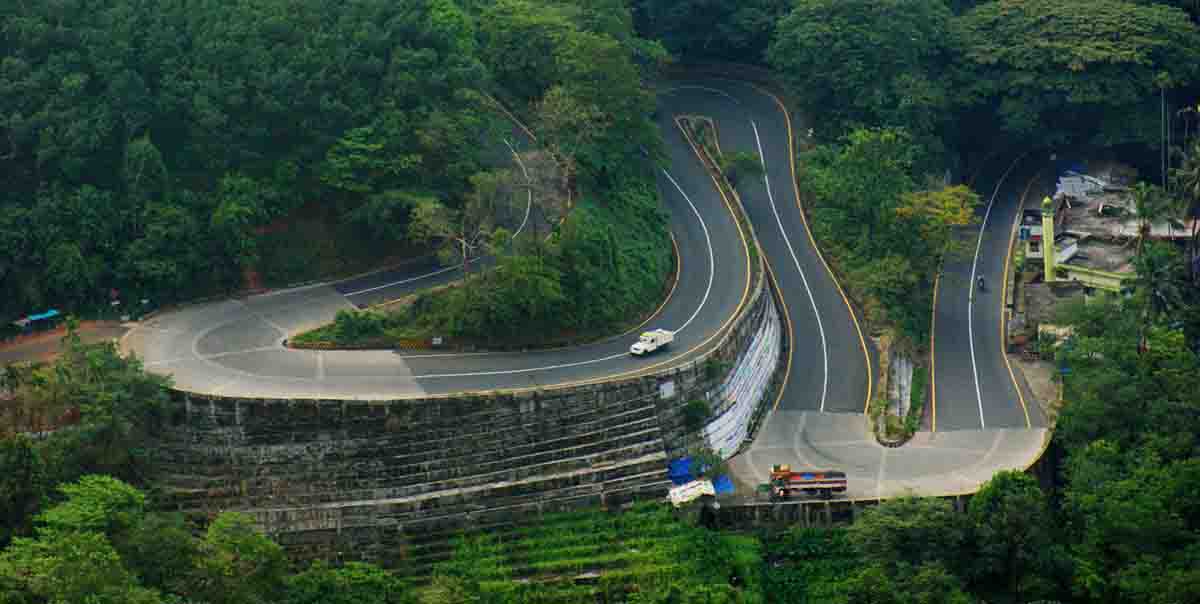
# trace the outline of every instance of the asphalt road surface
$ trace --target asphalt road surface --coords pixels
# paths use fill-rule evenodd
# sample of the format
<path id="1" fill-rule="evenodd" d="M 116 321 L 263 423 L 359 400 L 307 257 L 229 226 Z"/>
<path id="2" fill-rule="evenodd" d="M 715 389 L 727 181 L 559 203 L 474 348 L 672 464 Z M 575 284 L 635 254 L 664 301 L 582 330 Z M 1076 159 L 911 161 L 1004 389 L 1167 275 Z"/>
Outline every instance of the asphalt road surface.
<path id="1" fill-rule="evenodd" d="M 1001 282 L 1013 217 L 1032 163 L 1001 166 L 975 184 L 987 205 L 981 229 L 962 233 L 975 255 L 948 263 L 935 310 L 936 425 L 902 449 L 883 449 L 867 432 L 864 411 L 872 392 L 873 361 L 850 306 L 821 259 L 803 221 L 791 165 L 794 141 L 807 127 L 789 121 L 774 97 L 747 83 L 716 78 L 673 81 L 661 88 L 659 120 L 667 157 L 658 174 L 658 185 L 682 259 L 677 289 L 646 327 L 678 330 L 676 342 L 665 353 L 642 359 L 627 354 L 632 333 L 576 348 L 518 353 L 443 354 L 382 351 L 296 351 L 281 346 L 287 336 L 329 322 L 338 310 L 367 305 L 458 278 L 457 268 L 420 263 L 354 280 L 190 307 L 146 321 L 127 334 L 122 345 L 143 357 L 149 370 L 173 375 L 177 388 L 201 393 L 276 398 L 393 399 L 473 391 L 528 388 L 611 379 L 681 363 L 709 347 L 748 295 L 750 258 L 738 226 L 701 164 L 673 122 L 675 114 L 704 114 L 716 120 L 722 151 L 748 150 L 759 154 L 766 172 L 738 184 L 738 190 L 782 295 L 790 342 L 786 385 L 754 444 L 730 462 L 736 481 L 746 493 L 763 480 L 771 463 L 846 470 L 854 497 L 886 496 L 911 491 L 926 494 L 970 492 L 999 469 L 1024 467 L 1036 459 L 1045 437 L 1044 422 L 1018 394 L 1000 348 L 1000 290 L 993 287 L 972 299 L 970 275 L 978 271 L 993 285 Z"/>
<path id="2" fill-rule="evenodd" d="M 711 346 L 749 294 L 749 261 L 746 244 L 731 213 L 667 112 L 660 118 L 669 160 L 659 171 L 658 184 L 682 260 L 675 292 L 645 327 L 677 330 L 676 340 L 666 351 L 640 359 L 627 354 L 634 334 L 574 348 L 520 353 L 399 353 L 391 351 L 309 351 L 288 349 L 281 344 L 288 336 L 329 322 L 338 311 L 458 278 L 457 271 L 419 264 L 345 283 L 315 286 L 191 307 L 146 321 L 127 334 L 123 345 L 143 357 L 148 370 L 172 374 L 177 388 L 192 392 L 253 397 L 366 399 L 383 400 L 470 391 L 533 388 L 629 375 L 682 362 Z"/>
<path id="3" fill-rule="evenodd" d="M 1037 458 L 1045 441 L 1044 421 L 1031 410 L 1028 424 L 1000 348 L 1001 292 L 996 286 L 970 299 L 970 271 L 975 270 L 993 284 L 1001 283 L 1012 224 L 1019 207 L 1022 188 L 1037 165 L 1031 161 L 1005 165 L 976 184 L 987 205 L 980 209 L 980 224 L 961 233 L 971 253 L 968 258 L 949 263 L 939 284 L 935 345 L 939 420 L 934 431 L 920 433 L 904 447 L 893 449 L 879 445 L 869 431 L 864 408 L 872 393 L 871 375 L 879 368 L 864 346 L 853 312 L 820 258 L 803 222 L 788 157 L 794 140 L 806 127 L 789 123 L 776 99 L 746 82 L 716 78 L 674 83 L 668 105 L 680 113 L 700 113 L 715 119 L 722 150 L 757 152 L 764 163 L 765 177 L 739 182 L 738 189 L 784 299 L 792 340 L 789 376 L 779 400 L 753 443 L 729 464 L 743 496 L 765 481 L 772 465 L 786 462 L 794 468 L 837 469 L 848 473 L 848 498 L 888 497 L 908 493 L 933 494 L 970 493 L 1000 469 L 1024 469 Z"/>
<path id="4" fill-rule="evenodd" d="M 803 221 L 793 179 L 788 121 L 774 99 L 746 83 L 720 79 L 676 83 L 662 95 L 673 111 L 710 116 L 716 123 L 722 152 L 748 151 L 757 154 L 763 163 L 764 175 L 742 179 L 736 187 L 777 282 L 790 322 L 791 359 L 788 380 L 779 409 L 790 411 L 863 412 L 867 405 L 869 381 L 868 357 L 858 326 L 848 304 L 812 244 Z"/>
<path id="5" fill-rule="evenodd" d="M 1001 326 L 1007 252 L 1014 225 L 1028 184 L 1035 175 L 1041 157 L 1026 156 L 993 162 L 973 185 L 982 200 L 977 212 L 978 224 L 960 233 L 967 254 L 947 260 L 939 284 L 934 323 L 934 362 L 936 387 L 932 409 L 934 430 L 980 430 L 992 428 L 1028 428 L 1045 426 L 1045 420 L 1031 394 L 1024 386 L 1019 392 L 1004 356 Z M 981 275 L 986 288 L 981 291 L 975 283 Z"/>

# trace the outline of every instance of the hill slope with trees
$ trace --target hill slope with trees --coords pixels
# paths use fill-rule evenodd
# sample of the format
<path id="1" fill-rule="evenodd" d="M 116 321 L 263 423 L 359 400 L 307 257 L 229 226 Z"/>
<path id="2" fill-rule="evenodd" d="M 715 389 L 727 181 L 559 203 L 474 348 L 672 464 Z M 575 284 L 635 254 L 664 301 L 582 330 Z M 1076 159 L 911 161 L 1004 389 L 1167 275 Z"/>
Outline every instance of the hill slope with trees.
<path id="1" fill-rule="evenodd" d="M 0 169 L 7 177 L 0 199 L 0 240 L 6 253 L 0 261 L 0 314 L 13 317 L 50 307 L 87 311 L 108 303 L 110 294 L 165 303 L 239 288 L 256 273 L 270 286 L 447 247 L 448 257 L 485 254 L 505 224 L 473 230 L 471 246 L 441 246 L 470 215 L 483 185 L 512 175 L 489 171 L 485 155 L 512 129 L 494 103 L 498 97 L 534 128 L 556 163 L 568 193 L 600 209 L 578 215 L 560 240 L 513 247 L 502 278 L 486 287 L 488 305 L 511 305 L 503 319 L 482 315 L 470 305 L 455 306 L 451 323 L 509 330 L 505 321 L 547 321 L 560 305 L 534 310 L 504 292 L 532 287 L 541 299 L 561 290 L 569 303 L 580 280 L 616 292 L 612 310 L 633 314 L 657 297 L 670 260 L 647 165 L 627 159 L 657 150 L 657 131 L 649 120 L 654 100 L 644 83 L 664 56 L 659 46 L 634 36 L 629 11 L 619 4 L 513 0 L 498 3 L 364 0 L 343 4 L 315 0 L 67 2 L 16 4 L 2 12 L 0 77 Z M 595 241 L 594 232 L 624 215 L 605 216 L 610 201 L 618 208 L 624 199 L 651 214 L 645 242 Z M 632 246 L 660 250 L 637 265 L 650 271 L 627 288 L 601 261 Z"/>

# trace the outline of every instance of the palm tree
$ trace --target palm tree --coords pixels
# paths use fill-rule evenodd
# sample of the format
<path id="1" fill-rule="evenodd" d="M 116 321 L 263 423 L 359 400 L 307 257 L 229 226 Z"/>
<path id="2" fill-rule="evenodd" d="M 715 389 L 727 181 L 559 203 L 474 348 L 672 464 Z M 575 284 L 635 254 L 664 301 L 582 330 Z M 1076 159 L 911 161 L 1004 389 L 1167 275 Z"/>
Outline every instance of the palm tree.
<path id="1" fill-rule="evenodd" d="M 1181 154 L 1183 155 L 1180 167 L 1172 170 L 1172 178 L 1174 182 L 1177 194 L 1186 205 L 1187 211 L 1185 216 L 1192 219 L 1192 223 L 1188 249 L 1188 260 L 1189 274 L 1192 281 L 1196 282 L 1200 276 L 1197 264 L 1200 259 L 1200 204 L 1200 139 L 1194 143 L 1190 152 Z"/>
<path id="2" fill-rule="evenodd" d="M 1140 254 L 1146 241 L 1151 235 L 1152 225 L 1156 222 L 1165 218 L 1170 219 L 1175 201 L 1164 194 L 1161 188 L 1144 182 L 1137 182 L 1132 189 L 1135 211 L 1138 221 L 1138 234 L 1137 253 Z"/>
<path id="3" fill-rule="evenodd" d="M 1145 351 L 1147 342 L 1146 334 L 1157 318 L 1169 314 L 1182 305 L 1183 293 L 1177 281 L 1176 266 L 1178 250 L 1171 245 L 1153 242 L 1140 249 L 1134 260 L 1136 275 L 1127 282 L 1141 303 L 1141 315 L 1139 323 L 1139 351 Z"/>
<path id="4" fill-rule="evenodd" d="M 1182 306 L 1184 295 L 1179 285 L 1178 258 L 1178 250 L 1173 246 L 1162 243 L 1152 243 L 1144 247 L 1134 260 L 1137 275 L 1130 280 L 1130 284 L 1143 297 L 1147 319 L 1167 315 L 1173 310 Z"/>

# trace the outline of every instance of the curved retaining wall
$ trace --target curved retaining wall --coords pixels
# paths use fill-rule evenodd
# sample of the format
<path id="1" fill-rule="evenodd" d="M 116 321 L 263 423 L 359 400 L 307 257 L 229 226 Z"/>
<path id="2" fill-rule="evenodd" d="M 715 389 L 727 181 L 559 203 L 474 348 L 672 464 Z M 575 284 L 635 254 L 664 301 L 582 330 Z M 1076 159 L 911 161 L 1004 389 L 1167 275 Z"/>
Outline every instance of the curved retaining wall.
<path id="1" fill-rule="evenodd" d="M 520 393 L 392 401 L 241 399 L 177 392 L 169 423 L 155 449 L 153 462 L 165 501 L 172 507 L 202 516 L 233 509 L 249 512 L 297 558 L 367 559 L 388 565 L 401 561 L 412 536 L 450 530 L 465 523 L 504 523 L 529 514 L 589 505 L 608 505 L 666 494 L 666 460 L 683 453 L 687 444 L 679 413 L 686 400 L 709 399 L 715 419 L 705 434 L 724 455 L 749 441 L 754 425 L 777 388 L 781 332 L 775 299 L 760 273 L 748 302 L 715 346 L 688 363 L 651 375 L 607 383 Z"/>
<path id="2" fill-rule="evenodd" d="M 763 304 L 763 315 L 753 336 L 715 393 L 709 394 L 708 401 L 715 407 L 713 417 L 703 430 L 708 446 L 725 459 L 729 459 L 745 444 L 749 442 L 753 429 L 771 401 L 766 397 L 777 383 L 776 374 L 779 368 L 783 346 L 783 330 L 775 303 Z"/>

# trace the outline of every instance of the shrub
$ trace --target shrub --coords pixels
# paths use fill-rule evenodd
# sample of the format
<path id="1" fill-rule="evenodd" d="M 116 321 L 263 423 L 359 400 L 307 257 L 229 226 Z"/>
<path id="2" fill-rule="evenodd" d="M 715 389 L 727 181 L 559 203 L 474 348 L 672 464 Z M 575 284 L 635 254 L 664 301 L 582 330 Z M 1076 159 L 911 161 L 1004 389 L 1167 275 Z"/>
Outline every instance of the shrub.
<path id="1" fill-rule="evenodd" d="M 340 310 L 336 315 L 334 324 L 333 339 L 339 343 L 348 343 L 370 338 L 384 337 L 387 325 L 385 317 L 378 313 L 370 311 Z"/>
<path id="2" fill-rule="evenodd" d="M 762 165 L 757 154 L 744 151 L 737 151 L 727 154 L 723 154 L 719 159 L 721 170 L 725 177 L 732 185 L 737 185 L 744 178 L 751 178 L 762 174 Z"/>
<path id="3" fill-rule="evenodd" d="M 905 431 L 906 435 L 912 435 L 920 428 L 920 421 L 923 415 L 925 403 L 925 395 L 926 383 L 928 375 L 919 367 L 914 371 L 910 394 L 910 406 L 905 421 Z"/>

